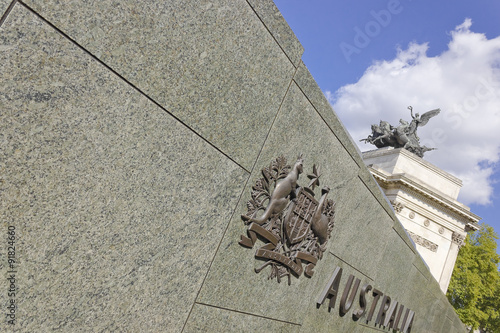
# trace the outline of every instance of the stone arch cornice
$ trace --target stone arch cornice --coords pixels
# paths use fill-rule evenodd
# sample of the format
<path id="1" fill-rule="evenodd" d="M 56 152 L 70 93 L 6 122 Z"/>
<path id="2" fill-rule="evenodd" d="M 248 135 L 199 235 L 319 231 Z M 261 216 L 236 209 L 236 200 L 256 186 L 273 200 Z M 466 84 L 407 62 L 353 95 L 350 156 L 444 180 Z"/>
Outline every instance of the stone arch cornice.
<path id="1" fill-rule="evenodd" d="M 432 192 L 418 184 L 414 181 L 408 178 L 403 174 L 396 174 L 391 176 L 387 176 L 383 173 L 373 168 L 368 168 L 372 174 L 378 181 L 381 187 L 388 189 L 391 188 L 395 188 L 403 190 L 409 194 L 426 203 L 431 206 L 438 207 L 449 215 L 467 225 L 469 223 L 477 223 L 480 219 L 480 217 L 472 213 L 461 205 L 450 200 L 435 192 Z"/>

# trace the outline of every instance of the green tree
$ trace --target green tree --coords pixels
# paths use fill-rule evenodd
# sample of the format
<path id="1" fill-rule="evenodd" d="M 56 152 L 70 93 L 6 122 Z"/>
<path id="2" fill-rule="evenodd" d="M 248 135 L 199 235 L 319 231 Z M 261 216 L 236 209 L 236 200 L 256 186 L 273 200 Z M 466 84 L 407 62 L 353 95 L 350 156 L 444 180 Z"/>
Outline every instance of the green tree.
<path id="1" fill-rule="evenodd" d="M 500 311 L 500 278 L 498 278 L 496 286 L 494 296 L 485 298 L 485 305 L 490 309 L 496 309 L 496 315 L 494 314 L 490 315 L 487 321 L 482 323 L 480 327 L 484 327 L 484 332 L 493 332 L 497 333 L 500 332 L 500 315 L 498 315 L 498 311 Z"/>
<path id="2" fill-rule="evenodd" d="M 465 325 L 473 329 L 477 329 L 481 328 L 484 332 L 500 332 L 500 274 L 498 270 L 498 265 L 500 261 L 500 257 L 496 252 L 498 235 L 494 232 L 493 227 L 483 224 L 480 230 L 468 236 L 464 246 L 460 249 L 448 289 L 447 296 L 450 302 Z"/>

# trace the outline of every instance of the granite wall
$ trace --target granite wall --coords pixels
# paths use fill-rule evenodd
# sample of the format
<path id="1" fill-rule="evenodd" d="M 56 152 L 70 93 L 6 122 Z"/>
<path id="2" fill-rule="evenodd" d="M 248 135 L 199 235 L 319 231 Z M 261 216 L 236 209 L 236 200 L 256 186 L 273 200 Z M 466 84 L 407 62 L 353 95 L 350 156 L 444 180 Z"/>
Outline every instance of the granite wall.
<path id="1" fill-rule="evenodd" d="M 271 0 L 74 1 L 38 0 L 12 1 L 0 0 L 0 189 L 1 243 L 0 260 L 0 300 L 2 317 L 0 331 L 33 332 L 357 332 L 389 331 L 362 318 L 356 321 L 325 304 L 318 308 L 315 302 L 337 266 L 343 267 L 342 286 L 351 273 L 416 312 L 411 332 L 462 332 L 462 325 L 367 170 L 354 144 L 301 60 L 302 47 Z M 335 225 L 327 248 L 312 277 L 293 277 L 290 284 L 268 280 L 268 272 L 255 273 L 255 252 L 237 244 L 246 227 L 239 216 L 245 212 L 252 187 L 264 167 L 281 154 L 293 162 L 300 151 L 304 154 L 304 167 L 308 172 L 314 163 L 322 168 L 321 182 L 331 188 L 330 197 L 336 201 Z"/>

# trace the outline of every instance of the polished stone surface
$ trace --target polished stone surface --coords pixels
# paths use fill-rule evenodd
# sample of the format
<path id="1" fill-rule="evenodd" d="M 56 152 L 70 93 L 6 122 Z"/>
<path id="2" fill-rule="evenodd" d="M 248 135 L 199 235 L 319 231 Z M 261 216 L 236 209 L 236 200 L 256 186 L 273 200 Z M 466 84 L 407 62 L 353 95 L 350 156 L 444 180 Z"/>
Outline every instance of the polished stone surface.
<path id="1" fill-rule="evenodd" d="M 408 248 L 415 253 L 418 253 L 417 249 L 416 251 L 415 243 L 413 242 L 403 226 L 399 220 L 398 220 L 394 222 L 393 228 L 395 231 L 400 237 L 407 245 Z"/>
<path id="2" fill-rule="evenodd" d="M 372 178 L 371 174 L 364 168 L 365 164 L 360 154 L 361 154 L 354 141 L 338 118 L 335 112 L 317 84 L 313 77 L 303 62 L 301 62 L 294 77 L 294 81 L 307 98 L 323 120 L 331 130 L 356 164 L 360 167 L 359 172 L 360 177 L 373 194 L 376 199 L 381 203 L 382 207 L 386 208 L 389 214 L 392 214 L 394 219 L 396 218 L 389 206 L 385 205 L 386 200 L 381 193 L 379 188 Z"/>
<path id="3" fill-rule="evenodd" d="M 243 0 L 199 1 L 194 2 L 182 0 L 160 2 L 148 0 L 140 3 L 130 0 L 117 2 L 109 0 L 83 2 L 79 1 L 29 0 L 25 2 L 75 41 L 149 96 L 246 169 L 250 170 L 279 107 L 295 69 L 247 2 Z"/>
<path id="4" fill-rule="evenodd" d="M 226 332 L 230 333 L 237 332 L 263 332 L 292 333 L 299 332 L 300 326 L 289 323 L 274 320 L 219 308 L 208 306 L 201 304 L 195 304 L 192 311 L 188 322 L 183 331 L 184 333 L 205 332 Z"/>
<path id="5" fill-rule="evenodd" d="M 2 17 L 12 1 L 13 0 L 0 0 L 0 18 Z"/>
<path id="6" fill-rule="evenodd" d="M 379 270 L 379 266 L 381 261 L 385 260 L 383 255 L 387 247 L 391 244 L 390 239 L 395 239 L 397 235 L 392 228 L 393 223 L 388 214 L 373 197 L 371 193 L 359 179 L 355 179 L 347 184 L 340 194 L 340 200 L 337 201 L 336 214 L 336 221 L 338 222 L 335 232 L 332 233 L 332 244 L 329 248 L 331 252 L 343 260 L 351 263 L 360 271 L 371 278 L 375 278 L 376 274 Z M 390 276 L 390 271 L 385 273 Z"/>
<path id="7" fill-rule="evenodd" d="M 291 29 L 286 22 L 276 6 L 275 5 L 272 0 L 247 0 L 261 20 L 263 21 L 265 25 L 277 42 L 287 55 L 291 62 L 297 67 L 298 67 L 301 62 L 301 57 L 304 51 L 302 46 Z"/>
<path id="8" fill-rule="evenodd" d="M 327 124 L 344 147 L 350 154 L 351 158 L 360 166 L 364 166 L 364 163 L 360 155 L 359 149 L 343 125 L 338 118 L 335 112 L 311 74 L 303 62 L 301 62 L 294 77 L 294 80 L 326 123 Z"/>
<path id="9" fill-rule="evenodd" d="M 4 50 L 0 54 L 0 111 L 0 149 L 1 190 L 0 213 L 4 223 L 14 225 L 20 235 L 18 246 L 19 263 L 18 326 L 22 331 L 179 331 L 187 317 L 245 182 L 248 174 L 205 141 L 20 5 L 16 5 L 1 29 Z"/>

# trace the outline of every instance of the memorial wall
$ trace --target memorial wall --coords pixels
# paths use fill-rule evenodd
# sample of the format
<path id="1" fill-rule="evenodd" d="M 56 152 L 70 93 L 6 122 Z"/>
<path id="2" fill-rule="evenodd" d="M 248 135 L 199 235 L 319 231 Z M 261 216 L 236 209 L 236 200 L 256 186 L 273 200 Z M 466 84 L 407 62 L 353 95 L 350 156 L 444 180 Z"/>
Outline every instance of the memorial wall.
<path id="1" fill-rule="evenodd" d="M 110 1 L 0 0 L 0 192 L 1 239 L 0 264 L 0 297 L 2 317 L 0 331 L 31 332 L 411 332 L 466 332 L 463 326 L 366 167 L 355 145 L 301 59 L 303 48 L 271 0 L 167 1 Z"/>

